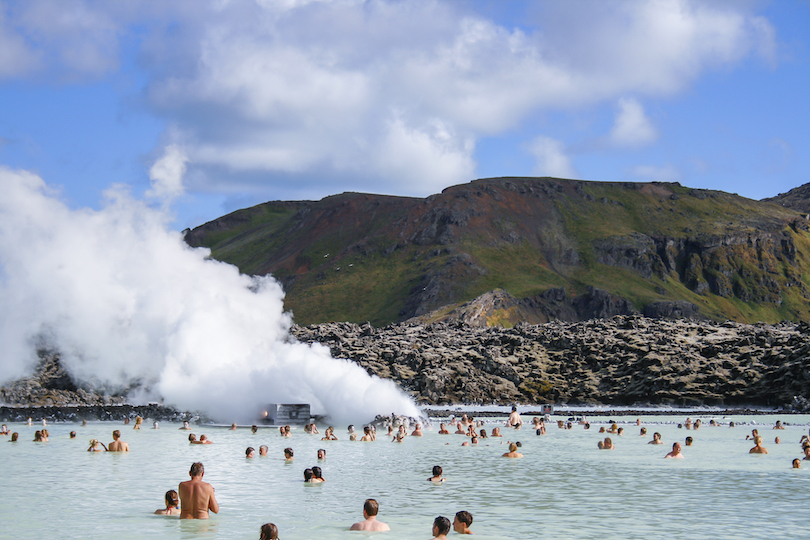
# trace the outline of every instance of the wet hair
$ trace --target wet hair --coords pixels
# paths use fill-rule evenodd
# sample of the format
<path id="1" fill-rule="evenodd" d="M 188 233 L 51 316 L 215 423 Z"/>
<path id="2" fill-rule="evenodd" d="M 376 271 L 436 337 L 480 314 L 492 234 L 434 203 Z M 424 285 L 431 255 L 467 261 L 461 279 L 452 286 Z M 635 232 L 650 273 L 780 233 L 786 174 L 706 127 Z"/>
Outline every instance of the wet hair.
<path id="1" fill-rule="evenodd" d="M 307 482 L 311 481 L 313 477 L 313 473 L 312 469 L 308 468 L 306 469 L 305 469 L 303 473 L 304 475 L 304 481 Z"/>
<path id="2" fill-rule="evenodd" d="M 178 493 L 174 490 L 168 490 L 165 494 L 165 501 L 167 508 L 169 507 L 176 508 L 179 504 L 179 498 Z"/>
<path id="3" fill-rule="evenodd" d="M 441 516 L 439 516 L 434 519 L 433 526 L 437 529 L 437 533 L 440 535 L 447 534 L 451 528 L 451 524 L 448 518 Z"/>
<path id="4" fill-rule="evenodd" d="M 515 452 L 517 451 L 517 447 L 515 443 L 511 443 L 509 446 L 509 451 L 511 452 Z"/>
<path id="5" fill-rule="evenodd" d="M 192 477 L 201 476 L 204 472 L 204 467 L 202 463 L 200 462 L 193 462 L 190 468 L 190 473 Z"/>
<path id="6" fill-rule="evenodd" d="M 690 447 L 693 441 L 693 439 L 691 436 L 687 436 L 685 440 L 685 444 Z"/>
<path id="7" fill-rule="evenodd" d="M 363 429 L 365 434 L 370 434 L 371 429 L 370 428 L 369 426 L 365 426 Z"/>
<path id="8" fill-rule="evenodd" d="M 288 447 L 284 449 L 284 453 L 286 457 L 293 457 L 294 455 L 293 449 L 289 447 Z"/>
<path id="9" fill-rule="evenodd" d="M 363 509 L 368 516 L 376 516 L 378 512 L 379 506 L 375 499 L 367 499 L 364 503 Z"/>
<path id="10" fill-rule="evenodd" d="M 267 451 L 269 449 L 267 445 L 262 445 L 259 447 L 260 453 L 263 451 Z"/>
<path id="11" fill-rule="evenodd" d="M 75 431 L 71 431 L 70 434 L 70 438 L 76 438 L 76 433 Z"/>
<path id="12" fill-rule="evenodd" d="M 792 461 L 793 468 L 801 468 L 801 461 L 797 458 L 795 459 Z"/>
<path id="13" fill-rule="evenodd" d="M 441 476 L 442 474 L 442 467 L 437 465 L 432 468 L 433 476 Z"/>
<path id="14" fill-rule="evenodd" d="M 278 540 L 278 529 L 276 525 L 272 523 L 267 523 L 262 525 L 260 531 L 260 540 Z"/>
<path id="15" fill-rule="evenodd" d="M 473 516 L 469 512 L 465 511 L 460 511 L 456 513 L 456 517 L 459 522 L 463 523 L 468 527 L 472 524 L 473 520 Z"/>
<path id="16" fill-rule="evenodd" d="M 16 442 L 18 439 L 18 434 L 17 432 L 13 432 L 11 435 L 11 440 L 12 442 Z"/>
<path id="17" fill-rule="evenodd" d="M 258 426 L 254 425 L 252 425 L 251 429 L 252 433 L 256 434 L 258 430 Z"/>
<path id="18" fill-rule="evenodd" d="M 114 439 L 116 439 L 120 438 L 121 434 L 120 435 L 120 430 L 114 430 L 112 434 Z"/>
<path id="19" fill-rule="evenodd" d="M 190 433 L 188 437 L 189 442 L 196 441 L 197 437 L 194 433 Z"/>
<path id="20" fill-rule="evenodd" d="M 247 447 L 245 452 L 246 456 L 251 456 L 249 455 L 255 452 L 255 451 L 253 447 Z"/>
<path id="21" fill-rule="evenodd" d="M 326 450 L 324 449 L 318 449 L 317 454 L 318 455 L 320 455 L 322 453 L 325 458 L 326 454 Z"/>
<path id="22" fill-rule="evenodd" d="M 37 430 L 36 432 L 35 430 L 34 441 L 41 441 L 42 439 L 42 433 L 40 430 Z"/>
<path id="23" fill-rule="evenodd" d="M 522 443 L 520 441 L 516 441 L 515 444 L 516 447 L 518 448 L 522 447 Z"/>
<path id="24" fill-rule="evenodd" d="M 312 472 L 314 477 L 317 478 L 322 478 L 322 470 L 320 467 L 316 466 L 312 468 Z"/>

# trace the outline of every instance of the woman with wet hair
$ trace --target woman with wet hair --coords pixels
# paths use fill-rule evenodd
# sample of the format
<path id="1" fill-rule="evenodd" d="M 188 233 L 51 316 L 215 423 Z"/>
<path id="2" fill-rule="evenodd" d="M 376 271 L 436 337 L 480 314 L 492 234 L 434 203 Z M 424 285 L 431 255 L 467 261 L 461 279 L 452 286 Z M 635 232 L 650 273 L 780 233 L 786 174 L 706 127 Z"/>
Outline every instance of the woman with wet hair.
<path id="1" fill-rule="evenodd" d="M 276 525 L 272 523 L 267 523 L 262 525 L 260 531 L 260 540 L 278 540 L 278 530 Z"/>
<path id="2" fill-rule="evenodd" d="M 180 503 L 178 493 L 174 490 L 170 490 L 165 493 L 165 501 L 166 507 L 163 509 L 159 509 L 154 512 L 154 514 L 161 515 L 176 515 L 180 513 Z"/>
<path id="3" fill-rule="evenodd" d="M 316 466 L 312 468 L 313 477 L 311 481 L 314 483 L 320 483 L 325 481 L 325 480 L 322 476 L 322 471 L 320 467 Z"/>

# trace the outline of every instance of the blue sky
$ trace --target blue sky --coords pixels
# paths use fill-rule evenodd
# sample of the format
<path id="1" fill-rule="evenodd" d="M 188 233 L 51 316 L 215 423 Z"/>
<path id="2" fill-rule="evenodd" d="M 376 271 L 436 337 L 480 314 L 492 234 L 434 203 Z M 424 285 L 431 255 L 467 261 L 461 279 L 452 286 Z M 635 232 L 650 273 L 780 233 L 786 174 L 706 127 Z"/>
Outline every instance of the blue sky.
<path id="1" fill-rule="evenodd" d="M 192 227 L 236 209 L 274 199 L 315 199 L 349 190 L 421 197 L 481 177 L 548 175 L 591 180 L 628 181 L 677 181 L 688 186 L 728 191 L 759 200 L 809 182 L 810 90 L 810 3 L 805 1 L 684 0 L 504 2 L 500 1 L 208 0 L 171 1 L 0 0 L 0 166 L 37 172 L 73 208 L 104 206 L 104 192 L 114 184 L 128 184 L 134 196 L 170 206 L 174 228 Z"/>

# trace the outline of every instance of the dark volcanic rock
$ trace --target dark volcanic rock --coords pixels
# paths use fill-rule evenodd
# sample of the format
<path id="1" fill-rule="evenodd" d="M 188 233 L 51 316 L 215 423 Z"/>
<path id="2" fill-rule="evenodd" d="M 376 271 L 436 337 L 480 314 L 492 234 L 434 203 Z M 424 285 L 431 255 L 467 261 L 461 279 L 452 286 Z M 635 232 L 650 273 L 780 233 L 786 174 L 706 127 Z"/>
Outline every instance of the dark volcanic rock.
<path id="1" fill-rule="evenodd" d="M 720 324 L 703 321 L 654 319 L 633 315 L 575 323 L 554 322 L 538 325 L 520 324 L 511 329 L 472 327 L 459 322 L 430 324 L 405 323 L 378 329 L 346 323 L 335 323 L 293 328 L 293 335 L 305 342 L 319 342 L 331 348 L 333 356 L 354 360 L 370 373 L 393 380 L 422 404 L 481 403 L 574 403 L 616 405 L 649 404 L 686 405 L 747 405 L 800 407 L 810 395 L 810 328 L 807 324 L 749 325 L 728 322 Z M 689 306 L 660 306 L 662 311 L 690 310 Z"/>

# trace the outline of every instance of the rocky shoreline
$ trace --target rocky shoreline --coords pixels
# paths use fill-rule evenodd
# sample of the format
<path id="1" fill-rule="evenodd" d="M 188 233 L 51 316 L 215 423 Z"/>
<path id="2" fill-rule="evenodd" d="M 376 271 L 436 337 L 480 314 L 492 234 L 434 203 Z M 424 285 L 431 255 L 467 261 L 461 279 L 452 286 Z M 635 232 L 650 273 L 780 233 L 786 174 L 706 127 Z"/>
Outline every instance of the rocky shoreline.
<path id="1" fill-rule="evenodd" d="M 639 411 L 607 411 L 603 414 L 661 414 L 665 412 L 643 413 L 650 406 L 698 407 L 707 406 L 734 411 L 727 414 L 758 414 L 758 407 L 787 412 L 810 412 L 810 326 L 805 322 L 749 325 L 730 322 L 655 319 L 634 315 L 576 323 L 556 321 L 537 325 L 522 323 L 512 328 L 471 326 L 455 320 L 429 324 L 412 321 L 380 328 L 348 323 L 329 323 L 291 329 L 298 341 L 327 345 L 334 357 L 356 362 L 369 373 L 392 380 L 422 406 L 493 405 L 523 404 L 522 412 L 541 404 L 594 406 L 596 410 L 587 414 L 600 415 L 597 408 L 634 407 Z M 59 364 L 58 353 L 42 353 L 38 373 L 0 388 L 0 417 L 13 422 L 29 418 L 120 420 L 138 415 L 155 420 L 182 421 L 200 416 L 157 405 L 130 406 L 123 395 L 103 395 L 77 385 Z"/>
<path id="2" fill-rule="evenodd" d="M 292 328 L 297 340 L 328 346 L 335 357 L 353 360 L 370 373 L 393 380 L 421 405 L 541 403 L 631 406 L 665 405 L 685 407 L 708 406 L 737 409 L 753 407 L 779 408 L 788 411 L 809 411 L 810 403 L 810 326 L 805 322 L 749 325 L 730 322 L 654 319 L 636 315 L 593 320 L 582 323 L 553 322 L 537 325 L 519 324 L 512 328 L 479 328 L 455 322 L 424 324 L 413 322 L 375 328 L 367 324 L 332 323 Z"/>

